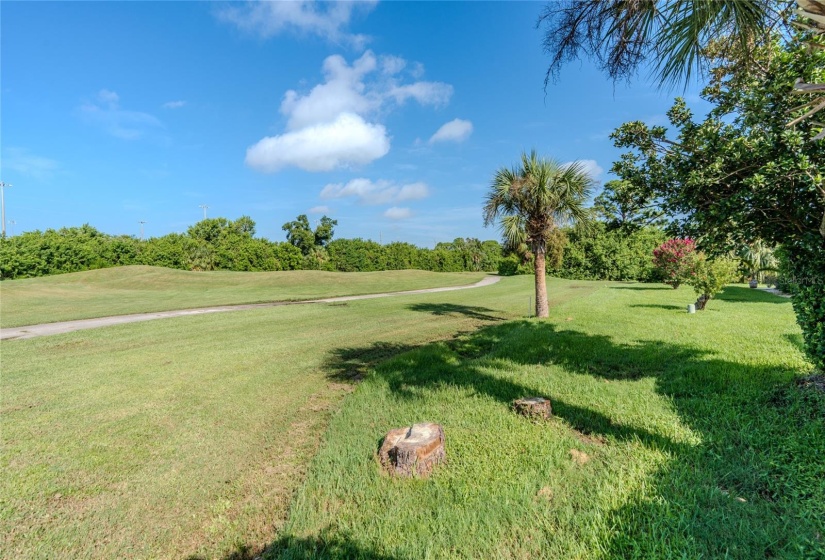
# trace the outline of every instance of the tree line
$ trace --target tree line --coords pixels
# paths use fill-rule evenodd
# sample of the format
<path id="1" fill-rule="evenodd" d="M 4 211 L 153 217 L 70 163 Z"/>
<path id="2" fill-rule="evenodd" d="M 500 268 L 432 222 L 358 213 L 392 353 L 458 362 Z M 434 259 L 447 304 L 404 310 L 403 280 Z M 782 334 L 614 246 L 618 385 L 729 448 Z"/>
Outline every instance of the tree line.
<path id="1" fill-rule="evenodd" d="M 0 239 L 0 279 L 26 278 L 126 265 L 147 265 L 194 271 L 226 270 L 233 271 L 263 271 L 318 270 L 348 272 L 415 269 L 443 272 L 482 271 L 506 274 L 533 274 L 532 255 L 502 246 L 498 241 L 461 238 L 439 243 L 431 250 L 403 242 L 383 244 L 363 239 L 334 239 L 335 220 L 323 216 L 313 231 L 305 214 L 283 226 L 288 241 L 279 242 L 256 236 L 256 223 L 246 215 L 237 219 L 209 218 L 192 225 L 185 233 L 174 233 L 142 240 L 132 236 L 106 234 L 89 225 L 28 232 Z M 548 254 L 548 272 L 556 276 L 574 279 L 594 279 L 654 281 L 658 279 L 651 260 L 652 251 L 666 238 L 662 229 L 653 226 L 617 228 L 608 223 L 608 215 L 600 214 L 601 218 L 588 225 L 563 229 L 554 240 Z"/>

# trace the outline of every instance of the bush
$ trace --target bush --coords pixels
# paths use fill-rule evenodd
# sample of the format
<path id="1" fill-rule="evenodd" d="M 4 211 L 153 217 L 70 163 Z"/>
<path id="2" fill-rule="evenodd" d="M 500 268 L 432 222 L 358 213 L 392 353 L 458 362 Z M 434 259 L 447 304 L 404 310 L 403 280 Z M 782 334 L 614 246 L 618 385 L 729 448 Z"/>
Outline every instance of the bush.
<path id="1" fill-rule="evenodd" d="M 822 238 L 813 233 L 791 244 L 786 244 L 783 250 L 787 262 L 785 266 L 788 274 L 785 279 L 793 296 L 792 300 L 798 323 L 802 329 L 805 346 L 809 356 L 816 367 L 825 371 L 825 253 L 822 249 Z"/>
<path id="2" fill-rule="evenodd" d="M 699 298 L 696 303 L 696 307 L 700 310 L 704 309 L 708 301 L 723 290 L 726 285 L 734 280 L 738 272 L 738 264 L 735 260 L 728 258 L 719 258 L 711 261 L 703 254 L 694 254 L 686 260 L 685 266 L 691 271 L 687 273 L 685 282 L 693 287 Z"/>
<path id="3" fill-rule="evenodd" d="M 665 239 L 665 233 L 658 228 L 648 227 L 628 233 L 622 230 L 608 230 L 604 223 L 597 222 L 586 227 L 579 226 L 566 232 L 568 241 L 563 250 L 563 256 L 559 267 L 550 270 L 552 274 L 563 278 L 595 280 L 633 280 L 646 282 L 659 281 L 659 276 L 649 256 Z"/>
<path id="4" fill-rule="evenodd" d="M 660 274 L 663 282 L 671 286 L 675 289 L 687 280 L 695 263 L 693 257 L 696 247 L 695 241 L 689 238 L 685 239 L 674 238 L 665 242 L 653 251 L 654 258 L 653 262 Z"/>

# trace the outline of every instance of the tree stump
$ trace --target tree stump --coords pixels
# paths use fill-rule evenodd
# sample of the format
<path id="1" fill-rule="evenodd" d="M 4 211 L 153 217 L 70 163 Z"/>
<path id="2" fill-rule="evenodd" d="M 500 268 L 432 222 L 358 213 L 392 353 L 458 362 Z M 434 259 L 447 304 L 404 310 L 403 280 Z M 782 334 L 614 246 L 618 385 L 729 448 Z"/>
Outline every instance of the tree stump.
<path id="1" fill-rule="evenodd" d="M 385 437 L 379 451 L 379 459 L 383 467 L 392 474 L 403 476 L 411 476 L 415 474 L 422 476 L 428 476 L 435 465 L 444 461 L 446 457 L 444 446 L 445 437 L 442 425 L 433 423 L 419 423 L 407 428 L 398 428 L 389 431 Z"/>
<path id="2" fill-rule="evenodd" d="M 540 397 L 528 397 L 513 401 L 513 408 L 518 413 L 532 419 L 549 419 L 552 415 L 552 409 L 550 400 Z"/>

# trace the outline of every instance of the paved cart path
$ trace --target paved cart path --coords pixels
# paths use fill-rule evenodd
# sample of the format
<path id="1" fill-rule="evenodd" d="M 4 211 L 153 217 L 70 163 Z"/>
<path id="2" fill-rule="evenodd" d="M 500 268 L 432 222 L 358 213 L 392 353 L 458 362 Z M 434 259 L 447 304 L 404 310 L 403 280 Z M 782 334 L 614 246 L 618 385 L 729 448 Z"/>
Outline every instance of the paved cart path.
<path id="1" fill-rule="evenodd" d="M 297 301 L 284 301 L 264 303 L 230 305 L 201 308 L 143 313 L 59 322 L 0 329 L 0 340 L 23 339 L 64 333 L 127 323 L 146 321 L 165 318 L 253 309 L 277 306 L 343 302 L 358 300 L 453 291 L 483 287 L 497 283 L 501 277 L 497 276 L 487 276 L 480 281 L 470 285 L 422 289 L 405 291 L 346 296 Z"/>

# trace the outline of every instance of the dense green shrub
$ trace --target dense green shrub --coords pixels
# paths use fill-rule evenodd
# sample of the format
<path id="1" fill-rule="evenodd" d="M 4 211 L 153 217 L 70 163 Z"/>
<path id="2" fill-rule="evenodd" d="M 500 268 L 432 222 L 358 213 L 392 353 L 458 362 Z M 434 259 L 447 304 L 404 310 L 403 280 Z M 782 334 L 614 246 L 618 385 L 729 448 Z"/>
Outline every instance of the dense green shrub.
<path id="1" fill-rule="evenodd" d="M 175 233 L 143 241 L 130 236 L 109 236 L 87 225 L 76 228 L 29 232 L 14 237 L 0 238 L 0 279 L 22 278 L 124 265 L 139 264 L 198 271 L 211 270 L 260 271 L 307 269 L 337 271 L 369 271 L 411 269 L 422 269 L 434 271 L 495 271 L 502 254 L 498 242 L 459 238 L 450 243 L 440 243 L 434 251 L 399 242 L 382 245 L 373 241 L 358 239 L 340 239 L 331 241 L 333 221 L 322 222 L 313 234 L 316 245 L 307 248 L 306 255 L 297 244 L 271 241 L 255 237 L 255 222 L 245 215 L 234 221 L 223 218 L 210 218 L 194 224 L 183 234 Z"/>
<path id="2" fill-rule="evenodd" d="M 666 237 L 663 231 L 654 227 L 646 227 L 629 233 L 622 230 L 608 230 L 607 225 L 599 221 L 585 226 L 579 226 L 566 231 L 568 240 L 564 250 L 561 266 L 550 270 L 551 275 L 571 279 L 608 280 L 634 280 L 648 282 L 660 280 L 652 261 L 652 251 L 663 242 Z"/>

